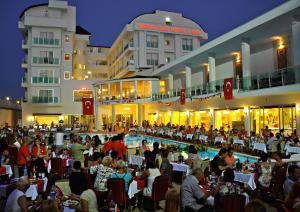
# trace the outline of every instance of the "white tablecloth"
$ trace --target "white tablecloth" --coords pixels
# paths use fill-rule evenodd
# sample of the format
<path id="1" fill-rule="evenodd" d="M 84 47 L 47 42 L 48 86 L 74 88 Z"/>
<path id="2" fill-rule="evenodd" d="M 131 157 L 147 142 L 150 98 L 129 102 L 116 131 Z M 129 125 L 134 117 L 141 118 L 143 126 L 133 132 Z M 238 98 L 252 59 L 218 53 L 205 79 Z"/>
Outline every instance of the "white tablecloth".
<path id="1" fill-rule="evenodd" d="M 145 159 L 141 156 L 137 155 L 130 155 L 129 158 L 129 164 L 141 166 L 143 163 L 143 159 Z"/>
<path id="2" fill-rule="evenodd" d="M 243 146 L 245 146 L 244 140 L 236 139 L 234 139 L 233 144 L 239 144 Z"/>
<path id="3" fill-rule="evenodd" d="M 266 154 L 267 152 L 266 144 L 264 143 L 254 143 L 253 149 L 256 150 L 264 151 Z"/>
<path id="4" fill-rule="evenodd" d="M 295 147 L 287 145 L 286 148 L 286 153 L 287 155 L 291 153 L 295 153 L 299 154 L 300 152 L 300 147 Z"/>
<path id="5" fill-rule="evenodd" d="M 250 173 L 249 174 L 245 174 L 240 172 L 235 172 L 235 176 L 234 180 L 238 182 L 246 183 L 252 190 L 255 190 L 256 188 L 255 180 L 254 178 L 254 174 Z"/>
<path id="6" fill-rule="evenodd" d="M 171 163 L 173 167 L 173 171 L 174 171 L 185 172 L 183 173 L 189 174 L 190 172 L 190 167 L 188 165 L 181 163 L 170 162 L 170 165 Z"/>
<path id="7" fill-rule="evenodd" d="M 3 165 L 1 166 L 6 168 L 6 175 L 7 173 L 10 178 L 13 174 L 12 169 L 10 165 Z"/>
<path id="8" fill-rule="evenodd" d="M 137 181 L 133 180 L 129 186 L 128 191 L 128 195 L 129 199 L 133 198 L 135 194 L 136 194 L 141 191 L 141 189 L 140 191 L 137 187 Z"/>
<path id="9" fill-rule="evenodd" d="M 129 131 L 135 131 L 136 133 L 137 129 L 135 128 L 129 128 Z"/>
<path id="10" fill-rule="evenodd" d="M 178 137 L 182 138 L 183 136 L 181 132 L 179 132 L 175 135 Z"/>
<path id="11" fill-rule="evenodd" d="M 189 139 L 191 139 L 192 141 L 193 137 L 193 134 L 187 134 L 186 138 Z"/>
<path id="12" fill-rule="evenodd" d="M 26 197 L 31 197 L 32 200 L 35 200 L 37 198 L 38 194 L 38 188 L 37 184 L 31 184 L 29 188 L 27 190 L 25 194 L 26 194 Z"/>
<path id="13" fill-rule="evenodd" d="M 172 132 L 168 132 L 168 136 L 172 137 L 173 136 L 173 132 L 171 131 Z"/>
<path id="14" fill-rule="evenodd" d="M 202 135 L 201 136 L 200 134 L 199 139 L 204 141 L 207 142 L 207 140 L 208 136 Z"/>

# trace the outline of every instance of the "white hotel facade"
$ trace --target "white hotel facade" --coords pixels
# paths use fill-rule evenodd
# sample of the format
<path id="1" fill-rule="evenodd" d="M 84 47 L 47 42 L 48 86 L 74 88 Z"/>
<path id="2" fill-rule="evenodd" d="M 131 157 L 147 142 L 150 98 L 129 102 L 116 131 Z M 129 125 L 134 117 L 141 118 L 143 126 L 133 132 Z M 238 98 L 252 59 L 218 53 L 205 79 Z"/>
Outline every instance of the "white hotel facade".
<path id="1" fill-rule="evenodd" d="M 22 116 L 23 125 L 57 122 L 62 119 L 67 125 L 77 121 L 91 124 L 95 128 L 100 129 L 104 126 L 137 122 L 140 124 L 145 118 L 151 122 L 204 126 L 208 129 L 210 125 L 219 128 L 235 127 L 257 132 L 265 126 L 275 131 L 283 129 L 289 132 L 296 129 L 300 133 L 300 1 L 289 1 L 221 36 L 200 46 L 200 42 L 207 40 L 207 33 L 196 23 L 184 17 L 180 14 L 162 11 L 142 15 L 127 24 L 111 47 L 91 46 L 89 42 L 90 33 L 81 27 L 76 27 L 76 8 L 63 1 L 49 0 L 49 4 L 34 6 L 25 10 L 20 17 L 19 26 L 25 41 L 22 46 L 26 54 L 25 61 L 21 64 L 25 71 L 25 76 L 22 85 L 25 89 L 25 101 L 22 105 Z M 93 96 L 95 100 L 95 116 L 82 116 L 81 96 Z M 224 78 L 234 78 L 234 99 L 225 101 L 223 97 L 223 86 Z M 185 106 L 178 103 L 180 88 L 186 88 L 187 96 Z M 221 98 L 212 96 L 221 93 Z"/>

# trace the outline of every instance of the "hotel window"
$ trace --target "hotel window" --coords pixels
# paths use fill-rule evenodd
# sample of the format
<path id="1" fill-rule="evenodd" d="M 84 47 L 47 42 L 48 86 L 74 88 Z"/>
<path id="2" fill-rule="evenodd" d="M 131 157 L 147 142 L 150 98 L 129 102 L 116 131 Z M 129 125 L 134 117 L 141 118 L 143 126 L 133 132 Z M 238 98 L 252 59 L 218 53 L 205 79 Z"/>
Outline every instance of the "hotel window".
<path id="1" fill-rule="evenodd" d="M 39 97 L 53 97 L 53 90 L 39 90 Z"/>
<path id="2" fill-rule="evenodd" d="M 182 49 L 186 51 L 192 51 L 193 50 L 192 39 L 188 39 L 184 38 L 183 40 L 182 38 Z"/>
<path id="3" fill-rule="evenodd" d="M 89 90 L 73 90 L 73 101 L 76 102 L 81 102 L 83 97 L 88 98 L 92 98 L 93 96 L 93 92 Z"/>
<path id="4" fill-rule="evenodd" d="M 90 53 L 93 53 L 93 48 L 90 48 Z"/>
<path id="5" fill-rule="evenodd" d="M 278 48 L 277 51 L 277 66 L 278 70 L 282 69 L 287 67 L 287 48 L 285 47 L 281 47 L 283 48 Z"/>
<path id="6" fill-rule="evenodd" d="M 100 47 L 98 47 L 98 53 L 101 53 L 102 51 Z"/>
<path id="7" fill-rule="evenodd" d="M 160 92 L 161 94 L 165 94 L 166 92 L 166 81 L 164 80 L 160 80 Z"/>
<path id="8" fill-rule="evenodd" d="M 39 61 L 40 59 L 39 63 L 42 64 L 42 63 L 45 64 L 54 64 L 54 59 L 53 52 L 49 51 L 40 51 L 40 57 Z"/>
<path id="9" fill-rule="evenodd" d="M 69 42 L 69 35 L 65 35 L 65 42 Z"/>
<path id="10" fill-rule="evenodd" d="M 39 76 L 42 77 L 53 77 L 53 70 L 40 70 L 39 72 Z"/>
<path id="11" fill-rule="evenodd" d="M 146 46 L 150 48 L 158 48 L 158 36 L 154 35 L 147 35 L 146 38 Z"/>
<path id="12" fill-rule="evenodd" d="M 167 62 L 165 63 L 169 63 L 171 60 L 171 58 L 170 57 L 166 57 L 165 61 Z"/>
<path id="13" fill-rule="evenodd" d="M 147 65 L 156 66 L 158 65 L 158 54 L 154 53 L 147 53 L 146 57 L 147 59 Z"/>
<path id="14" fill-rule="evenodd" d="M 165 42 L 165 46 L 170 46 L 171 42 L 169 39 L 166 39 Z"/>
<path id="15" fill-rule="evenodd" d="M 70 58 L 70 54 L 66 53 L 64 55 L 64 59 L 67 60 L 71 59 Z"/>
<path id="16" fill-rule="evenodd" d="M 64 79 L 66 80 L 70 80 L 70 71 L 65 71 L 64 74 Z"/>

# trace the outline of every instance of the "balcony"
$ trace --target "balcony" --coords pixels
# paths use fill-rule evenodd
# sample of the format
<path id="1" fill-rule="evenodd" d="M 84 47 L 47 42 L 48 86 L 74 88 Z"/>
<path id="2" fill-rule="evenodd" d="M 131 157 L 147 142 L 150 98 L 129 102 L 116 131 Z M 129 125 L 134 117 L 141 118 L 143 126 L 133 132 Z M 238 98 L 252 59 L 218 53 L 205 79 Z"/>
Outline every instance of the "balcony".
<path id="1" fill-rule="evenodd" d="M 285 69 L 277 70 L 271 72 L 249 77 L 241 78 L 243 79 L 235 78 L 233 79 L 234 83 L 234 89 L 237 93 L 241 93 L 255 90 L 259 90 L 269 88 L 273 88 L 283 86 L 298 84 L 300 83 L 300 67 L 290 67 Z M 186 98 L 216 93 L 224 91 L 224 79 L 216 81 L 210 82 L 205 84 L 199 85 L 186 89 Z M 180 97 L 180 89 L 169 90 L 166 94 L 160 94 L 162 93 L 152 95 L 152 101 L 156 101 L 176 97 Z"/>
<path id="2" fill-rule="evenodd" d="M 59 101 L 58 97 L 47 97 L 33 96 L 32 99 L 32 103 L 43 104 L 58 104 L 59 102 Z"/>
<path id="3" fill-rule="evenodd" d="M 39 77 L 36 76 L 32 77 L 32 83 L 35 84 L 39 83 L 44 84 L 58 84 L 59 82 L 59 77 Z"/>
<path id="4" fill-rule="evenodd" d="M 34 37 L 33 40 L 33 44 L 36 45 L 45 45 L 58 46 L 60 45 L 60 41 L 59 39 L 51 38 L 46 38 Z"/>
<path id="5" fill-rule="evenodd" d="M 24 50 L 28 50 L 28 44 L 27 39 L 23 40 L 22 41 L 22 49 Z"/>
<path id="6" fill-rule="evenodd" d="M 43 57 L 33 57 L 33 64 L 41 64 L 58 65 L 59 63 L 59 58 L 55 58 Z"/>
<path id="7" fill-rule="evenodd" d="M 28 87 L 28 82 L 26 77 L 23 77 L 22 80 L 21 87 Z"/>
<path id="8" fill-rule="evenodd" d="M 24 58 L 21 65 L 22 68 L 27 69 L 28 67 L 28 59 L 26 58 Z"/>

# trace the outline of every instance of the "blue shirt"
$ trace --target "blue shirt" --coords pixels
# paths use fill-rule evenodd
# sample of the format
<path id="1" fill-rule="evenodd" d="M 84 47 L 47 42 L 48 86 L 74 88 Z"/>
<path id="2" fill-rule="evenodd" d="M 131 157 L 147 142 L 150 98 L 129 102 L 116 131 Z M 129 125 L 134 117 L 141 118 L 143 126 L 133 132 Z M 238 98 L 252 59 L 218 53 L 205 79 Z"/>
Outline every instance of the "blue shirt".
<path id="1" fill-rule="evenodd" d="M 132 179 L 132 175 L 129 173 L 121 174 L 117 173 L 113 173 L 112 175 L 111 173 L 111 178 L 117 178 L 124 179 L 125 183 L 125 190 L 128 191 L 129 185 L 129 183 Z"/>
<path id="2" fill-rule="evenodd" d="M 195 210 L 196 211 L 203 207 L 204 205 L 197 203 L 197 200 L 201 199 L 204 195 L 204 193 L 202 192 L 198 183 L 198 181 L 195 176 L 191 175 L 188 175 L 183 182 L 181 186 L 181 199 L 183 208 L 188 207 L 189 207 Z"/>

